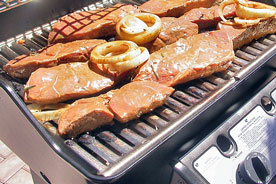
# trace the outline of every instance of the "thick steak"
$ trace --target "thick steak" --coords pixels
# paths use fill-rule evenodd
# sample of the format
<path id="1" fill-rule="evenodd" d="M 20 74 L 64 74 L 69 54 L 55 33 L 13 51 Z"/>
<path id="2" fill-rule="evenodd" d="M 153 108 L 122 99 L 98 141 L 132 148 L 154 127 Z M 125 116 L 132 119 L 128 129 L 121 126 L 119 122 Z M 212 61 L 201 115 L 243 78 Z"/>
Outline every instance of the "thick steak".
<path id="1" fill-rule="evenodd" d="M 161 31 L 158 37 L 154 40 L 153 41 L 146 44 L 144 46 L 148 48 L 149 52 L 152 53 L 158 50 L 167 45 L 171 44 L 175 42 L 179 39 L 182 38 L 186 38 L 195 34 L 198 34 L 198 28 L 197 24 L 192 23 L 183 19 L 176 18 L 172 17 L 163 17 L 162 19 L 161 17 L 162 25 Z"/>
<path id="2" fill-rule="evenodd" d="M 179 18 L 181 21 L 181 19 L 192 22 L 197 24 L 200 30 L 203 29 L 211 28 L 215 28 L 221 19 L 219 15 L 219 7 L 220 6 L 216 5 L 209 8 L 196 8 L 189 11 Z M 226 18 L 230 17 L 234 17 L 236 14 L 236 10 L 235 5 L 232 4 L 225 7 L 223 13 Z"/>
<path id="3" fill-rule="evenodd" d="M 228 37 L 226 33 L 222 31 L 212 31 L 214 32 L 209 32 L 191 36 L 186 39 L 180 39 L 176 42 L 163 48 L 156 52 L 152 53 L 149 59 L 140 69 L 138 73 L 134 79 L 134 81 L 156 81 L 162 84 L 169 86 L 173 86 L 198 78 L 209 76 L 215 72 L 219 72 L 227 69 L 230 64 L 234 59 L 234 53 L 233 49 L 232 42 Z"/>
<path id="4" fill-rule="evenodd" d="M 101 96 L 83 99 L 78 100 L 72 104 L 72 106 L 67 109 L 61 116 L 58 122 L 58 131 L 61 136 L 74 137 L 84 132 L 90 131 L 107 124 L 111 124 L 113 119 L 113 115 L 107 107 L 110 97 L 107 95 L 101 95 Z"/>
<path id="5" fill-rule="evenodd" d="M 32 73 L 26 85 L 26 86 L 31 88 L 25 92 L 25 101 L 40 104 L 49 104 L 56 103 L 72 99 L 83 97 L 97 93 L 111 87 L 114 83 L 113 78 L 97 71 L 91 65 L 87 63 L 78 63 L 73 63 L 63 64 L 50 68 L 41 68 Z"/>
<path id="6" fill-rule="evenodd" d="M 31 73 L 39 68 L 43 68 L 52 67 L 62 63 L 79 62 L 85 62 L 89 59 L 92 49 L 96 46 L 106 42 L 103 40 L 79 40 L 81 41 L 76 41 L 64 44 L 59 43 L 42 49 L 35 53 L 28 55 L 21 55 L 10 61 L 5 65 L 4 64 L 3 69 L 11 76 L 17 78 L 28 78 L 31 74 Z"/>
<path id="7" fill-rule="evenodd" d="M 132 82 L 125 85 L 115 92 L 111 99 L 109 103 L 109 108 L 114 114 L 115 118 L 119 121 L 124 123 L 137 118 L 143 114 L 151 111 L 157 107 L 163 105 L 165 101 L 174 90 L 173 88 L 162 85 L 156 82 L 146 81 L 135 81 L 137 82 Z"/>
<path id="8" fill-rule="evenodd" d="M 117 4 L 110 8 L 101 9 L 90 11 L 85 11 L 77 13 L 72 13 L 65 16 L 59 19 L 57 23 L 53 26 L 48 38 L 48 43 L 66 42 L 83 39 L 90 39 L 110 36 L 114 36 L 116 33 L 115 26 L 118 21 L 123 17 L 129 14 L 140 12 L 135 6 L 129 5 Z"/>
<path id="9" fill-rule="evenodd" d="M 276 33 L 276 16 L 275 16 L 262 20 L 257 24 L 245 27 L 228 25 L 223 24 L 219 23 L 218 28 L 219 29 L 227 33 L 230 38 L 233 42 L 233 48 L 236 49 L 242 47 L 242 46 L 251 42 L 256 39 L 258 39 L 267 35 L 270 34 Z"/>
<path id="10" fill-rule="evenodd" d="M 139 8 L 142 12 L 146 12 L 155 14 L 161 17 L 178 17 L 182 15 L 186 12 L 192 9 L 201 7 L 205 7 L 207 8 L 212 6 L 216 1 L 217 0 L 150 0 L 139 6 Z"/>

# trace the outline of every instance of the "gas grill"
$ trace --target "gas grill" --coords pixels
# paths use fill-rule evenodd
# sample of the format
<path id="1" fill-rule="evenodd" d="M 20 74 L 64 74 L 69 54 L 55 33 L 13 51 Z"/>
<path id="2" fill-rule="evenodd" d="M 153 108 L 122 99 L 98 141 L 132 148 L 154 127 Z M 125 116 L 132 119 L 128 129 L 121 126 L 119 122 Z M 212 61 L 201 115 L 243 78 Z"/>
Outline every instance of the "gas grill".
<path id="1" fill-rule="evenodd" d="M 51 183 L 55 184 L 72 183 L 155 183 L 185 182 L 187 180 L 175 180 L 175 164 L 200 141 L 222 124 L 227 117 L 234 113 L 236 109 L 241 108 L 265 83 L 269 79 L 275 75 L 276 65 L 275 59 L 276 51 L 276 35 L 270 35 L 255 41 L 235 51 L 235 60 L 227 70 L 202 79 L 197 79 L 175 87 L 175 91 L 168 99 L 164 105 L 145 115 L 136 120 L 123 124 L 114 121 L 113 125 L 105 126 L 83 134 L 73 139 L 65 139 L 57 135 L 57 125 L 53 122 L 39 123 L 33 116 L 22 99 L 25 81 L 11 78 L 1 69 L 4 64 L 19 55 L 34 52 L 47 45 L 47 38 L 52 26 L 59 17 L 73 11 L 82 11 L 111 6 L 116 3 L 141 4 L 144 0 L 117 0 L 89 1 L 59 0 L 58 2 L 53 0 L 43 1 L 36 0 L 22 5 L 8 11 L 4 11 L 0 16 L 2 27 L 0 31 L 0 80 L 0 139 L 7 145 L 26 163 L 30 166 L 33 177 L 35 183 Z M 17 25 L 7 23 L 15 18 L 22 21 Z M 20 40 L 24 40 L 24 44 L 19 44 Z M 272 1 L 263 2 L 272 4 Z"/>

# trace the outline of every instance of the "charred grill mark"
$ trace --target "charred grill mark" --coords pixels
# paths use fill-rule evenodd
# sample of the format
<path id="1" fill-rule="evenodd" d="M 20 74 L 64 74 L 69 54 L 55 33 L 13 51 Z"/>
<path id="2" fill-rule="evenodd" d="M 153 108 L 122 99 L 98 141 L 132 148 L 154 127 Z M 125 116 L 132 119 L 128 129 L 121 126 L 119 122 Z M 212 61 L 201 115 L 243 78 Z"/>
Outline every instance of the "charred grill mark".
<path id="1" fill-rule="evenodd" d="M 76 21 L 70 22 L 69 22 L 63 19 L 67 18 L 65 17 L 58 20 L 65 23 L 65 26 L 61 29 L 59 29 L 53 28 L 54 32 L 55 30 L 56 32 L 52 40 L 55 40 L 56 39 L 58 35 L 62 35 L 63 37 L 72 35 L 78 31 L 82 29 L 92 23 L 105 17 L 111 13 L 126 5 L 122 5 L 118 7 L 107 8 L 101 9 L 103 10 L 98 10 L 86 11 L 89 15 L 83 15 L 83 12 L 78 13 L 83 17 L 79 19 L 77 19 L 71 14 L 70 14 L 66 16 L 70 17 Z M 75 30 L 70 33 L 71 34 L 67 34 L 63 33 L 63 30 L 67 28 L 69 26 Z M 95 19 L 96 18 L 91 19 L 90 22 L 89 22 L 85 24 L 81 22 L 84 20 L 89 20 L 92 16 L 96 16 L 95 15 L 99 17 Z M 76 23 L 78 23 L 82 25 L 81 27 L 77 28 L 73 25 Z M 100 15 L 101 12 L 107 12 L 103 15 Z M 91 12 L 93 11 L 93 13 Z"/>

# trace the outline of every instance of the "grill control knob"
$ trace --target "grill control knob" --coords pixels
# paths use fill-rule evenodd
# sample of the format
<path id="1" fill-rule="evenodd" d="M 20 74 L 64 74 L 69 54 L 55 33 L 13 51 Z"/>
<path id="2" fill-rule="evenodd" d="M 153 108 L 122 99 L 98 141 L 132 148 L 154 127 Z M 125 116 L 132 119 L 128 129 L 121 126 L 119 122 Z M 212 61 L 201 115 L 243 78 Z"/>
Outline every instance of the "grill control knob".
<path id="1" fill-rule="evenodd" d="M 268 159 L 263 155 L 261 153 L 253 152 L 247 156 L 243 162 L 239 165 L 237 173 L 237 183 L 240 184 L 267 184 L 271 178 L 272 170 L 269 163 Z"/>
<path id="2" fill-rule="evenodd" d="M 269 99 L 271 98 L 269 98 L 265 96 L 261 98 L 261 103 L 263 107 L 264 107 L 266 111 L 270 111 L 273 110 L 274 107 L 273 102 Z"/>

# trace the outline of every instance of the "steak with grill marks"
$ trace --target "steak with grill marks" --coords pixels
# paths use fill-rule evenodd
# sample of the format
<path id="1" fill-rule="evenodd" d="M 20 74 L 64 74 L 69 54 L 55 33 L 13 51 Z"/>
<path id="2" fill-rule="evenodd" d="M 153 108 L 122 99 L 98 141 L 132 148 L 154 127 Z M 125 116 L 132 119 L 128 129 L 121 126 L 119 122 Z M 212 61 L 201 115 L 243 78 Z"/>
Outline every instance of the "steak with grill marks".
<path id="1" fill-rule="evenodd" d="M 256 39 L 258 39 L 267 35 L 270 34 L 276 33 L 276 16 L 273 16 L 262 20 L 258 23 L 257 24 L 244 27 L 237 25 L 227 25 L 220 23 L 218 25 L 218 29 L 219 29 L 227 33 L 230 38 L 233 42 L 233 48 L 236 49 L 242 47 L 242 46 L 251 42 Z"/>
<path id="2" fill-rule="evenodd" d="M 163 105 L 166 100 L 171 94 L 174 90 L 173 88 L 162 85 L 156 82 L 148 81 L 135 81 L 137 82 L 132 82 L 125 85 L 115 92 L 109 102 L 109 106 L 110 110 L 114 113 L 115 119 L 123 123 L 135 119 L 139 117 L 143 114 L 149 112 L 162 105 Z"/>
<path id="3" fill-rule="evenodd" d="M 73 99 L 84 97 L 94 94 L 98 93 L 113 86 L 114 82 L 114 78 L 106 75 L 100 71 L 96 69 L 91 62 L 85 63 L 76 62 L 72 63 L 62 64 L 54 67 L 48 68 L 41 68 L 32 73 L 26 85 L 29 89 L 25 92 L 24 99 L 27 102 L 35 103 L 40 104 L 51 104 Z"/>
<path id="4" fill-rule="evenodd" d="M 210 28 L 215 28 L 217 25 L 221 20 L 220 16 L 219 15 L 219 7 L 220 6 L 216 5 L 209 8 L 196 8 L 189 11 L 184 14 L 183 16 L 179 17 L 180 20 L 184 20 L 192 22 L 197 24 L 200 30 Z M 223 13 L 226 18 L 230 17 L 234 17 L 236 15 L 235 11 L 236 11 L 235 5 L 232 4 L 225 7 Z"/>
<path id="5" fill-rule="evenodd" d="M 60 43 L 44 48 L 35 53 L 28 55 L 21 55 L 10 61 L 5 65 L 4 64 L 3 69 L 11 76 L 17 78 L 26 78 L 30 77 L 31 73 L 39 68 L 43 68 L 52 67 L 62 63 L 79 62 L 85 62 L 89 59 L 92 49 L 98 45 L 107 42 L 103 40 L 94 40 L 84 40 L 76 41 L 64 44 Z"/>
<path id="6" fill-rule="evenodd" d="M 66 42 L 83 39 L 90 39 L 103 37 L 114 36 L 116 33 L 115 27 L 117 22 L 126 15 L 134 13 L 138 13 L 139 11 L 135 6 L 129 5 L 117 4 L 110 8 L 100 9 L 89 11 L 85 11 L 76 13 L 76 12 L 72 13 L 60 18 L 57 23 L 54 24 L 48 38 L 48 43 Z"/>
<path id="7" fill-rule="evenodd" d="M 151 54 L 147 62 L 139 69 L 138 73 L 134 79 L 134 81 L 156 81 L 167 86 L 174 86 L 194 79 L 208 76 L 216 72 L 219 72 L 227 69 L 232 61 L 234 60 L 234 53 L 232 43 L 228 36 L 225 32 L 221 31 L 212 31 L 191 36 L 185 39 L 180 39 L 176 42 L 161 49 Z"/>
<path id="8" fill-rule="evenodd" d="M 139 6 L 139 9 L 143 12 L 152 13 L 157 15 L 160 17 L 178 17 L 182 15 L 186 12 L 192 9 L 201 7 L 205 7 L 207 8 L 212 6 L 216 1 L 217 0 L 150 0 L 146 2 Z"/>
<path id="9" fill-rule="evenodd" d="M 111 91 L 106 94 L 95 97 L 82 99 L 78 100 L 72 104 L 72 106 L 67 109 L 61 116 L 58 122 L 58 131 L 61 136 L 71 137 L 75 137 L 81 133 L 93 130 L 99 127 L 104 125 L 111 124 L 114 116 L 108 108 L 108 103 L 114 91 Z"/>
<path id="10" fill-rule="evenodd" d="M 148 49 L 150 53 L 152 53 L 158 50 L 167 45 L 171 44 L 175 42 L 179 39 L 182 38 L 186 38 L 195 34 L 198 34 L 198 28 L 197 24 L 192 23 L 183 19 L 171 17 L 163 17 L 162 19 L 161 17 L 162 25 L 161 31 L 160 33 L 156 39 L 144 45 Z"/>

